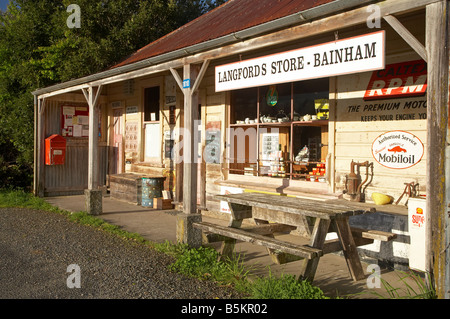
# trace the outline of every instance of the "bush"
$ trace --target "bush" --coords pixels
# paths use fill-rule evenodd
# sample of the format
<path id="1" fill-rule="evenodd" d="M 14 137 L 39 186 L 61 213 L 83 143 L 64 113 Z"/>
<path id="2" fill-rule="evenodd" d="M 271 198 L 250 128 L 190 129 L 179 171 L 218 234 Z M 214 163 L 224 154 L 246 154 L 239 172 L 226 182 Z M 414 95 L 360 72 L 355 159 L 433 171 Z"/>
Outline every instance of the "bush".
<path id="1" fill-rule="evenodd" d="M 200 247 L 196 249 L 187 249 L 183 250 L 174 263 L 170 266 L 171 270 L 176 271 L 189 276 L 196 277 L 211 277 L 218 281 L 222 280 L 226 273 L 226 268 L 224 263 L 218 261 L 219 254 L 215 249 L 207 247 Z"/>
<path id="2" fill-rule="evenodd" d="M 33 177 L 31 168 L 25 165 L 10 164 L 2 163 L 0 157 L 0 184 L 3 188 L 31 190 L 31 186 L 33 181 Z"/>
<path id="3" fill-rule="evenodd" d="M 320 288 L 314 286 L 306 280 L 302 281 L 297 280 L 294 275 L 283 275 L 279 278 L 275 278 L 271 273 L 268 277 L 259 278 L 251 285 L 250 290 L 251 298 L 258 299 L 328 299 Z"/>

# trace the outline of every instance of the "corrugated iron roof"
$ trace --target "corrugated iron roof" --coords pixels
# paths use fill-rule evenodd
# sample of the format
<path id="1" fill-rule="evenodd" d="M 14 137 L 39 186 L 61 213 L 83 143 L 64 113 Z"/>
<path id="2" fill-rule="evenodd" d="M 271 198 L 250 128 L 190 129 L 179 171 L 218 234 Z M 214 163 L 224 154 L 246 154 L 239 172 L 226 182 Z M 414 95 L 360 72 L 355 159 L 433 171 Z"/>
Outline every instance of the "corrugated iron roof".
<path id="1" fill-rule="evenodd" d="M 226 3 L 205 14 L 174 31 L 142 48 L 123 61 L 113 67 L 114 68 L 136 62 L 204 42 L 215 39 L 271 21 L 302 11 L 335 1 L 336 0 L 228 0 Z"/>

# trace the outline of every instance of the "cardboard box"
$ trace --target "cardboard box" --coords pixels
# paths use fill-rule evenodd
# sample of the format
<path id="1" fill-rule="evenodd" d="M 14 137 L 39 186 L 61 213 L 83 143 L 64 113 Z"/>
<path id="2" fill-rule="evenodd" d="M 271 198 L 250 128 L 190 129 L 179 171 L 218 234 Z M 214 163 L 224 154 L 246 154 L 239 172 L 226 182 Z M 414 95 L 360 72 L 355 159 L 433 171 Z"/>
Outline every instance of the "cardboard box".
<path id="1" fill-rule="evenodd" d="M 155 198 L 153 200 L 153 208 L 160 209 L 173 209 L 174 207 L 174 206 L 171 199 Z"/>

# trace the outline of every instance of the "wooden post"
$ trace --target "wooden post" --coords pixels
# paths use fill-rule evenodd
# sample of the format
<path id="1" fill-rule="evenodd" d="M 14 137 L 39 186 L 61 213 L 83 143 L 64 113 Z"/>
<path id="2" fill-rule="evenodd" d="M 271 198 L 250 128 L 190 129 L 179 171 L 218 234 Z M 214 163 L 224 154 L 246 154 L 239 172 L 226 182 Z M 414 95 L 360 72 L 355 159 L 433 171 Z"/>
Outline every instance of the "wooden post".
<path id="1" fill-rule="evenodd" d="M 45 99 L 38 98 L 37 105 L 37 141 L 37 152 L 36 156 L 37 162 L 36 167 L 37 171 L 35 171 L 37 185 L 35 185 L 35 195 L 39 197 L 44 197 L 44 193 L 45 187 L 44 183 L 45 169 L 45 119 L 44 115 L 45 107 Z"/>
<path id="2" fill-rule="evenodd" d="M 37 175 L 37 171 L 38 151 L 37 153 L 38 137 L 37 127 L 38 117 L 38 99 L 36 95 L 33 96 L 34 100 L 34 144 L 33 153 L 34 151 L 33 158 L 33 193 L 36 197 L 37 195 L 37 179 L 38 181 Z"/>
<path id="3" fill-rule="evenodd" d="M 198 119 L 198 112 L 197 108 L 198 102 L 198 91 L 193 91 L 190 84 L 187 88 L 185 84 L 183 87 L 184 97 L 184 121 L 183 144 L 183 157 L 184 161 L 183 170 L 183 208 L 185 214 L 193 214 L 197 213 L 197 152 L 195 152 L 196 148 L 197 134 L 196 120 Z M 189 64 L 186 64 L 183 69 L 183 80 L 188 80 L 193 84 L 198 74 L 198 68 L 194 67 Z"/>
<path id="4" fill-rule="evenodd" d="M 98 87 L 96 94 L 94 94 L 94 90 L 92 86 L 87 89 L 82 89 L 89 106 L 89 128 L 88 159 L 88 189 L 85 191 L 86 209 L 89 214 L 98 215 L 102 213 L 102 190 L 98 189 L 98 134 L 99 130 L 98 125 L 98 111 L 97 104 L 101 91 L 101 86 Z"/>
<path id="5" fill-rule="evenodd" d="M 98 114 L 97 109 L 94 103 L 94 96 L 93 87 L 89 87 L 88 92 L 89 116 L 89 140 L 88 173 L 88 189 L 90 190 L 97 189 L 98 185 L 98 164 L 97 166 L 98 158 Z"/>
<path id="6" fill-rule="evenodd" d="M 183 146 L 183 212 L 177 216 L 177 241 L 185 243 L 193 247 L 199 247 L 202 243 L 202 234 L 201 230 L 194 228 L 193 223 L 201 221 L 201 215 L 197 211 L 197 168 L 198 161 L 197 138 L 198 101 L 198 88 L 209 64 L 207 59 L 200 69 L 196 66 L 189 64 L 185 64 L 183 68 L 183 82 L 179 75 L 174 69 L 170 69 L 176 81 L 182 90 L 184 95 L 184 113 Z"/>
<path id="7" fill-rule="evenodd" d="M 447 1 L 440 1 L 426 6 L 426 46 L 428 63 L 427 96 L 427 144 L 427 200 L 426 207 L 428 214 L 426 237 L 428 241 L 427 247 L 429 256 L 427 261 L 429 269 L 433 274 L 435 287 L 438 298 L 444 298 L 449 289 L 445 287 L 445 281 L 446 271 L 448 277 L 448 264 L 446 264 L 448 253 L 446 235 L 447 213 L 446 182 L 446 142 L 448 123 L 449 59 L 448 50 L 448 35 L 447 26 L 448 22 Z"/>

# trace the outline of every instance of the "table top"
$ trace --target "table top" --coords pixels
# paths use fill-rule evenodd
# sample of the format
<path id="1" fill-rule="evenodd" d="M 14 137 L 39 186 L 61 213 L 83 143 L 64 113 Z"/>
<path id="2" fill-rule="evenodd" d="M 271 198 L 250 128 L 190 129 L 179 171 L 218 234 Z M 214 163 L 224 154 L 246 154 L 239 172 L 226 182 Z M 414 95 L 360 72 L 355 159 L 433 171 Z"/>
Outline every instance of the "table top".
<path id="1" fill-rule="evenodd" d="M 331 219 L 337 216 L 351 216 L 377 212 L 374 207 L 363 207 L 355 203 L 343 200 L 335 199 L 322 201 L 318 200 L 294 197 L 261 193 L 246 192 L 238 194 L 215 195 L 214 198 L 236 204 L 263 208 L 294 214 L 299 214 L 312 217 L 316 217 L 324 219 Z"/>

